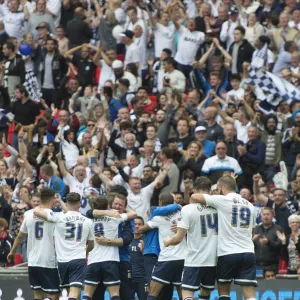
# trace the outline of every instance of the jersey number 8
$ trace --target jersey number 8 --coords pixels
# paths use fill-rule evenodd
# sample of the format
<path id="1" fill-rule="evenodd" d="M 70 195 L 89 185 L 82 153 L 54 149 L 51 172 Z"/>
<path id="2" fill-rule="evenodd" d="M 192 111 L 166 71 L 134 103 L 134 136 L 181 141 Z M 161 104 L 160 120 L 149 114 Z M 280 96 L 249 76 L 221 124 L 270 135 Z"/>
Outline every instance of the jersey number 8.
<path id="1" fill-rule="evenodd" d="M 232 220 L 231 225 L 234 227 L 247 228 L 245 229 L 249 228 L 250 222 L 251 213 L 249 208 L 247 207 L 242 207 L 238 208 L 237 206 L 233 206 L 232 211 Z"/>
<path id="2" fill-rule="evenodd" d="M 82 235 L 82 228 L 83 224 L 79 223 L 79 224 L 70 223 L 66 223 L 66 229 L 65 240 L 73 241 L 75 238 L 76 236 L 76 240 L 77 242 L 81 241 Z"/>

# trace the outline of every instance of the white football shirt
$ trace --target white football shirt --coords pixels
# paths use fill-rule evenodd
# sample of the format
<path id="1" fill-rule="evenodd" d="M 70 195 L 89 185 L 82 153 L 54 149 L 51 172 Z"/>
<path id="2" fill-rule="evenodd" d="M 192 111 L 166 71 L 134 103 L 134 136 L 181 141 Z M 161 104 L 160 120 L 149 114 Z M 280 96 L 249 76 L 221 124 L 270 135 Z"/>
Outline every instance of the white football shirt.
<path id="1" fill-rule="evenodd" d="M 59 213 L 48 213 L 47 217 L 48 221 L 56 223 L 54 233 L 57 258 L 57 262 L 68 262 L 72 260 L 79 259 L 86 259 L 86 245 L 88 240 L 94 240 L 93 222 L 89 219 L 84 216 L 79 212 L 73 211 L 69 211 L 66 213 L 61 212 Z"/>
<path id="2" fill-rule="evenodd" d="M 218 218 L 216 209 L 208 206 L 195 203 L 184 206 L 181 211 L 182 218 L 178 224 L 178 228 L 182 228 L 187 230 L 187 246 L 186 251 L 185 266 L 192 267 L 205 267 L 216 266 L 217 260 L 218 230 Z"/>
<path id="3" fill-rule="evenodd" d="M 54 237 L 53 237 L 55 225 L 54 223 L 51 223 L 37 217 L 33 213 L 33 209 L 32 209 L 24 213 L 24 220 L 21 226 L 20 231 L 28 235 L 27 240 L 27 248 L 28 266 L 33 267 L 56 268 L 56 258 L 54 244 Z M 55 214 L 49 209 L 42 209 L 50 214 Z"/>
<path id="4" fill-rule="evenodd" d="M 65 184 L 69 186 L 70 190 L 70 192 L 72 192 L 80 194 L 81 198 L 83 198 L 84 190 L 85 188 L 90 187 L 90 177 L 88 176 L 82 181 L 84 182 L 79 182 L 76 178 L 68 173 L 63 179 L 64 179 Z M 80 211 L 82 214 L 86 214 L 86 213 L 90 208 L 90 206 L 88 202 L 85 201 L 87 200 L 81 199 L 81 206 Z"/>
<path id="5" fill-rule="evenodd" d="M 180 25 L 180 29 L 178 31 L 178 48 L 177 52 L 175 56 L 175 60 L 179 63 L 185 65 L 192 65 L 192 62 L 195 60 L 196 54 L 200 46 L 205 40 L 205 34 L 202 32 L 198 31 L 194 31 L 192 32 L 188 29 Z"/>
<path id="6" fill-rule="evenodd" d="M 147 212 L 150 208 L 150 204 L 151 198 L 153 194 L 154 189 L 151 183 L 149 185 L 141 189 L 141 193 L 135 194 L 130 190 L 126 190 L 128 191 L 127 202 L 127 208 L 132 209 L 130 210 L 136 211 L 137 215 L 143 217 L 146 223 L 147 218 L 148 220 Z"/>
<path id="7" fill-rule="evenodd" d="M 171 231 L 171 226 L 178 223 L 181 218 L 181 211 L 165 216 L 156 216 L 146 223 L 152 228 L 158 228 L 159 234 L 159 242 L 161 251 L 159 255 L 158 261 L 166 261 L 181 260 L 185 259 L 186 253 L 186 241 L 185 239 L 177 245 L 173 246 L 165 247 L 163 241 L 164 237 L 173 236 L 175 233 Z"/>
<path id="8" fill-rule="evenodd" d="M 93 223 L 95 236 L 101 235 L 108 239 L 112 240 L 118 238 L 118 230 L 119 224 L 127 220 L 127 214 L 121 214 L 121 218 L 114 218 L 106 216 L 103 216 L 96 219 L 93 219 Z M 95 241 L 94 249 L 89 253 L 88 260 L 88 265 L 99 262 L 108 261 L 119 261 L 119 250 L 117 246 L 112 246 L 100 245 Z"/>
<path id="9" fill-rule="evenodd" d="M 207 205 L 216 208 L 218 215 L 218 256 L 228 255 L 238 253 L 254 253 L 254 247 L 252 239 L 252 230 L 256 223 L 256 214 L 253 205 L 236 193 L 230 193 L 225 196 L 219 195 L 204 195 Z"/>

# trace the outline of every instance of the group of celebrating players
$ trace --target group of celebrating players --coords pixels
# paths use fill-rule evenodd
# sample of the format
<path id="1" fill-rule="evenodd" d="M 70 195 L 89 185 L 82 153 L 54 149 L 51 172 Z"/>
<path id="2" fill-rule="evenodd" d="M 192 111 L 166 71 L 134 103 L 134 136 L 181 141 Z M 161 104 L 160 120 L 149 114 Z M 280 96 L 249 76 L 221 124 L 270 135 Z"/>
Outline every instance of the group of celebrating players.
<path id="1" fill-rule="evenodd" d="M 142 233 L 157 228 L 159 236 L 160 254 L 153 270 L 147 300 L 156 300 L 164 286 L 173 283 L 178 289 L 180 297 L 185 300 L 194 300 L 194 293 L 200 289 L 199 299 L 209 299 L 217 278 L 220 300 L 230 300 L 230 285 L 232 281 L 242 287 L 245 300 L 255 300 L 256 272 L 254 249 L 252 238 L 252 230 L 255 225 L 255 215 L 253 205 L 236 193 L 236 182 L 232 176 L 222 176 L 217 183 L 218 195 L 210 195 L 212 182 L 206 177 L 198 177 L 195 182 L 194 190 L 189 203 L 180 210 L 164 216 L 155 216 L 143 225 L 136 228 L 136 233 Z M 52 209 L 55 199 L 55 192 L 47 187 L 41 190 L 41 205 L 26 212 L 20 231 L 8 256 L 8 262 L 13 259 L 20 244 L 27 234 L 28 268 L 29 281 L 36 300 L 49 299 L 57 300 L 61 288 L 68 288 L 68 300 L 80 299 L 82 288 L 84 284 L 83 300 L 92 300 L 99 282 L 106 287 L 112 300 L 120 300 L 119 248 L 111 242 L 118 237 L 118 231 L 120 223 L 137 218 L 136 213 L 127 209 L 122 212 L 111 209 L 106 196 L 99 196 L 92 200 L 92 219 L 79 213 L 81 200 L 80 195 L 76 193 L 69 193 L 66 198 L 66 203 L 61 202 L 63 212 L 55 213 Z M 167 207 L 173 203 L 172 194 L 160 194 L 159 205 Z M 126 202 L 126 198 L 118 193 L 115 197 Z M 178 228 L 174 230 L 174 223 Z"/>

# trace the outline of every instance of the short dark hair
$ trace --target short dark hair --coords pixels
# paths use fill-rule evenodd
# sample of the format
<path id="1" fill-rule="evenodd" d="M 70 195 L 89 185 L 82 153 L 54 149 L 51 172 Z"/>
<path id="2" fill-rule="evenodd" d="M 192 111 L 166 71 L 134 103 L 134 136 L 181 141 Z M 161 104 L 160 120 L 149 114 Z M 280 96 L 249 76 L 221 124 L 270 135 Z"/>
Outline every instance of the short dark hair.
<path id="1" fill-rule="evenodd" d="M 164 63 L 165 62 L 172 65 L 175 69 L 177 65 L 177 64 L 175 60 L 173 59 L 175 58 L 169 57 L 168 57 L 164 59 Z"/>
<path id="2" fill-rule="evenodd" d="M 276 272 L 275 268 L 274 268 L 267 267 L 263 268 L 263 277 L 265 278 L 267 272 L 274 272 L 274 273 L 276 277 Z"/>
<path id="3" fill-rule="evenodd" d="M 147 168 L 151 168 L 153 172 L 154 168 L 150 165 L 148 164 L 144 166 L 143 169 Z"/>
<path id="4" fill-rule="evenodd" d="M 46 204 L 44 203 L 49 203 L 49 201 L 53 199 L 55 195 L 55 194 L 54 190 L 53 190 L 49 188 L 42 188 L 40 193 L 41 195 L 41 203 Z"/>
<path id="5" fill-rule="evenodd" d="M 148 94 L 148 88 L 144 86 L 140 86 L 137 91 L 138 93 L 140 90 L 144 90 L 147 91 Z"/>
<path id="6" fill-rule="evenodd" d="M 126 10 L 126 14 L 127 12 L 132 10 L 133 11 L 137 14 L 137 8 L 133 6 L 129 6 Z"/>
<path id="7" fill-rule="evenodd" d="M 171 194 L 163 193 L 164 194 L 160 194 L 159 197 L 159 201 L 161 201 L 164 207 L 165 206 L 171 204 L 175 203 L 174 202 L 174 199 L 172 195 Z"/>
<path id="8" fill-rule="evenodd" d="M 243 36 L 244 34 L 245 36 L 245 31 L 244 27 L 240 26 L 238 26 L 235 28 L 235 32 L 237 30 L 241 32 Z"/>
<path id="9" fill-rule="evenodd" d="M 284 46 L 284 50 L 287 51 L 289 51 L 292 46 L 296 44 L 295 43 L 294 41 L 289 41 L 285 42 Z"/>
<path id="10" fill-rule="evenodd" d="M 120 80 L 119 78 L 119 84 L 121 84 L 127 87 L 128 89 L 130 85 L 130 84 L 129 80 L 125 78 L 121 78 Z"/>
<path id="11" fill-rule="evenodd" d="M 22 94 L 25 94 L 26 97 L 30 96 L 29 95 L 29 94 L 25 87 L 23 87 L 25 86 L 21 84 L 18 84 L 15 86 L 15 90 L 20 90 L 18 91 Z"/>
<path id="12" fill-rule="evenodd" d="M 265 44 L 266 43 L 269 45 L 271 42 L 270 38 L 266 36 L 263 35 L 258 38 L 259 39 L 261 43 Z"/>
<path id="13" fill-rule="evenodd" d="M 49 36 L 48 38 L 47 36 L 46 43 L 49 41 L 53 41 L 54 45 L 57 46 L 58 44 L 57 40 Z"/>
<path id="14" fill-rule="evenodd" d="M 241 77 L 240 74 L 231 74 L 230 79 L 231 80 L 236 80 L 241 81 Z"/>
<path id="15" fill-rule="evenodd" d="M 111 87 L 109 86 L 104 86 L 103 89 L 104 95 L 106 95 L 110 98 L 112 98 L 113 94 L 113 91 Z"/>
<path id="16" fill-rule="evenodd" d="M 161 51 L 164 52 L 170 57 L 172 56 L 172 51 L 170 49 L 166 48 L 165 48 Z"/>
<path id="17" fill-rule="evenodd" d="M 129 129 L 130 131 L 132 128 L 132 123 L 129 121 L 123 121 L 125 122 L 121 122 L 120 125 L 120 131 L 123 130 Z"/>
<path id="18" fill-rule="evenodd" d="M 100 195 L 92 199 L 91 203 L 92 209 L 105 210 L 107 209 L 108 205 L 108 201 L 106 196 Z"/>
<path id="19" fill-rule="evenodd" d="M 110 190 L 111 193 L 115 193 L 120 194 L 126 197 L 128 196 L 128 192 L 126 188 L 120 185 L 114 185 L 116 186 L 112 186 Z"/>
<path id="20" fill-rule="evenodd" d="M 16 48 L 14 43 L 11 41 L 5 41 L 7 42 L 3 44 L 7 46 L 6 47 L 10 50 L 15 51 L 15 47 Z"/>
<path id="21" fill-rule="evenodd" d="M 212 183 L 210 179 L 206 176 L 199 176 L 201 177 L 197 177 L 194 184 L 194 189 L 197 191 L 201 190 L 204 191 L 210 191 L 212 186 Z"/>
<path id="22" fill-rule="evenodd" d="M 172 151 L 168 148 L 170 147 L 163 147 L 161 150 L 162 153 L 169 159 L 173 158 L 173 156 Z"/>
<path id="23" fill-rule="evenodd" d="M 136 105 L 139 101 L 143 101 L 143 100 L 137 97 L 135 97 L 131 99 L 131 105 L 132 107 Z"/>
<path id="24" fill-rule="evenodd" d="M 136 216 L 134 219 L 134 220 L 137 219 L 142 221 L 142 222 L 144 226 L 144 219 L 140 216 Z"/>
<path id="25" fill-rule="evenodd" d="M 68 202 L 73 203 L 71 204 L 77 203 L 81 201 L 81 197 L 78 193 L 73 192 L 69 193 L 66 197 L 66 202 Z"/>
<path id="26" fill-rule="evenodd" d="M 236 191 L 236 183 L 235 179 L 231 176 L 225 175 L 227 176 L 222 176 L 218 181 L 220 185 L 222 185 L 226 186 L 228 190 L 232 191 Z"/>

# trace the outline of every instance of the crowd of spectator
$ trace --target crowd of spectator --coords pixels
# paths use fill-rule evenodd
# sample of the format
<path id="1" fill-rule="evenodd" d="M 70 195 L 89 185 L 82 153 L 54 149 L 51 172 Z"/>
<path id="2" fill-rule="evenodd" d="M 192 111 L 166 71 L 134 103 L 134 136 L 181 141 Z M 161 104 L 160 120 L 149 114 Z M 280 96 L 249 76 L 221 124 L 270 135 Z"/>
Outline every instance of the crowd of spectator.
<path id="1" fill-rule="evenodd" d="M 6 256 L 20 228 L 24 213 L 39 204 L 39 190 L 43 187 L 50 187 L 64 199 L 68 191 L 81 194 L 81 211 L 84 215 L 91 209 L 89 199 L 94 195 L 108 195 L 125 190 L 128 206 L 146 221 L 149 208 L 158 205 L 158 194 L 171 193 L 174 197 L 174 202 L 182 206 L 188 203 L 195 179 L 202 175 L 208 176 L 214 185 L 225 172 L 235 176 L 240 194 L 257 207 L 257 226 L 253 235 L 258 270 L 263 270 L 266 278 L 279 271 L 300 275 L 299 207 L 300 193 L 300 101 L 281 99 L 276 107 L 265 109 L 261 105 L 269 95 L 259 87 L 248 83 L 248 70 L 263 47 L 267 47 L 262 68 L 289 82 L 296 91 L 300 86 L 300 5 L 294 0 L 277 1 L 225 0 L 166 1 L 116 0 L 97 1 L 93 0 L 39 0 L 33 1 L 3 0 L 0 5 L 0 134 L 0 265 L 6 265 Z M 26 263 L 26 240 L 18 250 Z M 278 183 L 273 177 L 279 172 L 285 179 Z M 31 51 L 29 55 L 22 54 L 20 44 Z M 59 200 L 54 210 L 60 211 Z"/>

